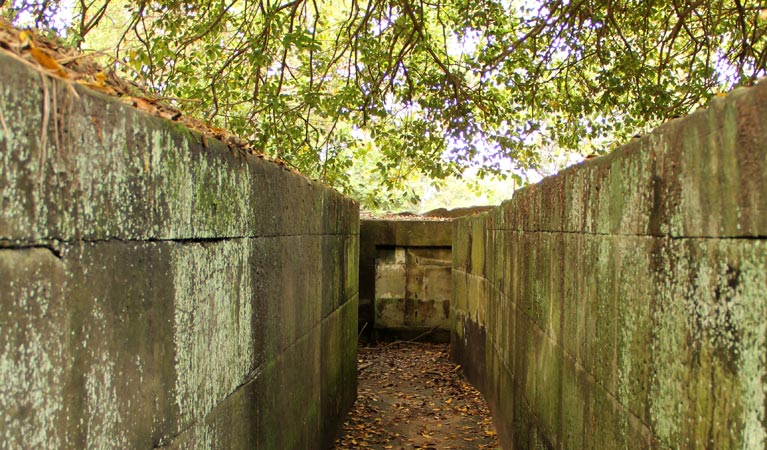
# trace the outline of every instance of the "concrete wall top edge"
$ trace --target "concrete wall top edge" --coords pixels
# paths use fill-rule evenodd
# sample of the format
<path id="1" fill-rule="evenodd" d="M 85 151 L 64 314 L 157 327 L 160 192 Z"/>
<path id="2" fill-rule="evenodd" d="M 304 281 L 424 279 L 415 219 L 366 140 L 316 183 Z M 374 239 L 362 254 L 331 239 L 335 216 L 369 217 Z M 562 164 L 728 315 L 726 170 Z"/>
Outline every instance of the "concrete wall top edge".
<path id="1" fill-rule="evenodd" d="M 767 205 L 763 200 L 767 195 L 767 122 L 767 83 L 763 81 L 751 87 L 738 89 L 723 97 L 714 98 L 708 108 L 699 110 L 685 117 L 671 120 L 647 135 L 632 140 L 608 155 L 568 167 L 557 174 L 515 192 L 514 196 L 492 211 L 488 218 L 493 228 L 535 232 L 542 231 L 595 234 L 642 235 L 678 237 L 714 237 L 747 238 L 767 236 Z"/>
<path id="2" fill-rule="evenodd" d="M 426 247 L 432 247 L 439 246 L 450 247 L 452 242 L 452 222 L 428 220 L 421 221 L 413 220 L 398 220 L 362 219 L 360 225 L 361 241 L 368 245 L 376 246 L 380 245 Z"/>
<path id="3" fill-rule="evenodd" d="M 49 240 L 78 241 L 115 239 L 126 240 L 168 240 L 318 234 L 358 234 L 358 206 L 356 202 L 325 186 L 269 161 L 241 153 L 212 138 L 204 144 L 199 134 L 189 130 L 182 124 L 153 116 L 86 88 L 50 78 L 0 52 L 0 116 L 3 120 L 0 135 L 0 241 L 31 243 Z"/>

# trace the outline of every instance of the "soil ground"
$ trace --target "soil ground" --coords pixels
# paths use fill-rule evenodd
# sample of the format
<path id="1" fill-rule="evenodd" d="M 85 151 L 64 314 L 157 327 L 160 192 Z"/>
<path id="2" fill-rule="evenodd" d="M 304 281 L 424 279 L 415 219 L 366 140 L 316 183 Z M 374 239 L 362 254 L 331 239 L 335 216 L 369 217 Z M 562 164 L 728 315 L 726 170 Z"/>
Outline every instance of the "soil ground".
<path id="1" fill-rule="evenodd" d="M 358 397 L 334 446 L 336 450 L 363 449 L 498 449 L 496 435 L 487 405 L 481 395 L 466 381 L 459 366 L 449 360 L 449 344 L 393 343 L 370 347 L 360 347 L 358 359 L 359 374 Z"/>

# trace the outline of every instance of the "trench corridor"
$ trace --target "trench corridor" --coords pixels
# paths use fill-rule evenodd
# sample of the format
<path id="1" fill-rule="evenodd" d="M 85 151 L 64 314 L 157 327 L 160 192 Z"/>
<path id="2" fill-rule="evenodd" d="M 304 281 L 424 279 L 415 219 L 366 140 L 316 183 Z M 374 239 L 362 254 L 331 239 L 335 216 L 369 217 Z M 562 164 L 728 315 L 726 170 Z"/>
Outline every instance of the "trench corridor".
<path id="1" fill-rule="evenodd" d="M 275 449 L 495 449 L 664 449 L 668 448 L 767 449 L 767 205 L 767 80 L 712 98 L 709 107 L 668 122 L 601 157 L 571 167 L 520 190 L 498 207 L 429 212 L 429 216 L 360 217 L 360 203 L 242 145 L 222 130 L 176 120 L 186 115 L 156 107 L 127 88 L 119 100 L 93 90 L 87 74 L 36 64 L 31 43 L 0 48 L 0 274 L 0 448 Z M 376 336 L 405 339 L 427 332 L 453 338 L 453 346 L 404 342 L 356 348 L 365 327 Z M 500 442 L 483 397 L 465 380 L 464 371 L 491 403 Z M 8 27 L 5 36 L 22 35 Z"/>
<path id="2" fill-rule="evenodd" d="M 481 395 L 464 377 L 460 366 L 449 359 L 449 344 L 395 342 L 376 346 L 360 346 L 358 356 L 358 395 L 333 449 L 499 449 L 496 435 L 487 405 Z"/>

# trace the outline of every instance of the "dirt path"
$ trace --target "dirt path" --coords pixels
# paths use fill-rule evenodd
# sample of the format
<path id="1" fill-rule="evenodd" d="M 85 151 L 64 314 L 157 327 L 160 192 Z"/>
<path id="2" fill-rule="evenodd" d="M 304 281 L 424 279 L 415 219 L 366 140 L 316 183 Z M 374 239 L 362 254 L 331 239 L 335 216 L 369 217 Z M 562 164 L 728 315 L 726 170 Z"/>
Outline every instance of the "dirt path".
<path id="1" fill-rule="evenodd" d="M 414 343 L 397 343 L 375 347 L 360 347 L 358 356 L 359 376 L 358 398 L 344 425 L 341 437 L 336 442 L 335 449 L 498 449 L 495 431 L 484 399 L 463 377 L 459 366 L 448 360 L 449 345 Z"/>

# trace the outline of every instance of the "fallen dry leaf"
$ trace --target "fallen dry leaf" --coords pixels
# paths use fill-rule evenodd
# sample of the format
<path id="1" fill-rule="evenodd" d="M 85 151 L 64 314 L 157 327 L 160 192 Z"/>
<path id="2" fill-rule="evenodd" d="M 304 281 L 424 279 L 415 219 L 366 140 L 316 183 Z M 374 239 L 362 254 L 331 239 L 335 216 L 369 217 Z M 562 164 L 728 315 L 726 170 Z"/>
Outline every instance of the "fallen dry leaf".
<path id="1" fill-rule="evenodd" d="M 66 71 L 54 58 L 49 55 L 43 50 L 36 47 L 31 47 L 29 51 L 33 58 L 42 66 L 52 71 L 57 75 L 62 78 L 68 78 L 68 75 Z"/>
<path id="2" fill-rule="evenodd" d="M 349 450 L 362 447 L 363 441 L 372 449 L 410 448 L 431 449 L 486 449 L 497 448 L 497 438 L 487 406 L 479 392 L 465 381 L 459 367 L 450 362 L 448 345 L 400 343 L 378 347 L 363 347 L 359 349 L 358 367 L 366 367 L 358 373 L 358 398 L 340 436 L 334 445 L 336 450 Z"/>

